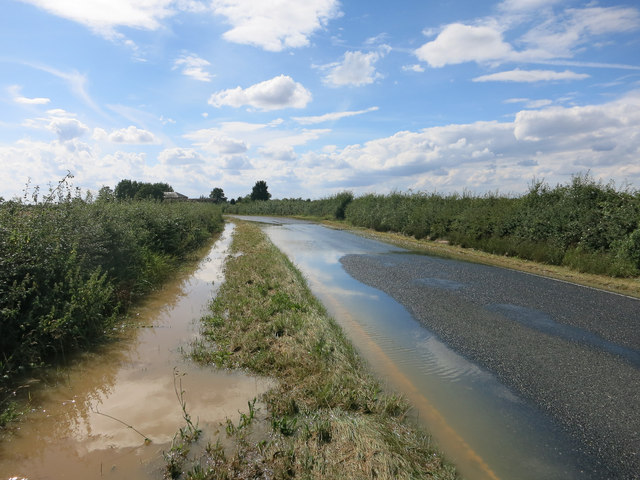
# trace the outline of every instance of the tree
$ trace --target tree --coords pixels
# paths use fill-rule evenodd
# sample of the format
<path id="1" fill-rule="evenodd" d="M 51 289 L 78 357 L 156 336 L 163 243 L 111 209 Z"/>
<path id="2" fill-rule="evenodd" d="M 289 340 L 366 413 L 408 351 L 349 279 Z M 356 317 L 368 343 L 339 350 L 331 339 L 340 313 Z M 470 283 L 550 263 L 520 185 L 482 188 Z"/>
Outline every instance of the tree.
<path id="1" fill-rule="evenodd" d="M 211 192 L 209 196 L 210 199 L 215 203 L 226 203 L 227 199 L 224 193 L 222 188 L 216 187 Z"/>
<path id="2" fill-rule="evenodd" d="M 256 200 L 263 201 L 269 200 L 271 198 L 271 194 L 268 191 L 268 186 L 264 180 L 259 180 L 261 181 L 257 181 L 252 190 L 251 197 L 250 195 L 251 200 L 256 201 Z"/>
<path id="3" fill-rule="evenodd" d="M 173 189 L 169 184 L 160 182 L 154 184 L 142 182 L 133 181 L 126 179 L 120 181 L 114 190 L 115 196 L 118 200 L 130 199 L 134 199 L 138 200 L 147 199 L 163 200 L 164 192 L 174 191 Z"/>
<path id="4" fill-rule="evenodd" d="M 106 202 L 113 201 L 115 197 L 115 194 L 111 187 L 107 186 L 102 186 L 100 189 L 96 200 L 100 202 Z"/>

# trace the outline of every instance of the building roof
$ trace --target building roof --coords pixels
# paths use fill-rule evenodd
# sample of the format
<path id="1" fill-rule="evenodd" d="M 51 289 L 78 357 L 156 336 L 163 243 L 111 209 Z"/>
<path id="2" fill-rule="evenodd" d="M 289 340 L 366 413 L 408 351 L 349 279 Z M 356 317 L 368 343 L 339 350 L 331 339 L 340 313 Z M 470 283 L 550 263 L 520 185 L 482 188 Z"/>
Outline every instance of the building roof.
<path id="1" fill-rule="evenodd" d="M 189 198 L 185 195 L 181 194 L 177 192 L 163 192 L 163 198 L 166 199 L 186 199 Z"/>

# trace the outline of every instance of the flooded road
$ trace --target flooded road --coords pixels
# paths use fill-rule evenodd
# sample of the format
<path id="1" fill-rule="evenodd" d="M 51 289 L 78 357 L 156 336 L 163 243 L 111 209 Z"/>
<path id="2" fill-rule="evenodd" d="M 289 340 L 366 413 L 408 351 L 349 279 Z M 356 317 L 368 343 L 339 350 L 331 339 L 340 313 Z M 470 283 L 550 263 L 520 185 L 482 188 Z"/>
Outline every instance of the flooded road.
<path id="1" fill-rule="evenodd" d="M 226 418 L 235 418 L 239 409 L 246 408 L 248 402 L 269 388 L 267 381 L 236 373 L 219 372 L 198 366 L 183 357 L 182 353 L 197 336 L 200 318 L 224 278 L 222 267 L 231 240 L 232 224 L 228 224 L 205 258 L 191 271 L 182 272 L 133 312 L 133 327 L 126 330 L 124 338 L 83 356 L 71 366 L 52 373 L 46 384 L 32 387 L 29 396 L 34 407 L 14 435 L 0 444 L 0 479 L 137 479 L 162 478 L 163 461 L 162 453 L 169 450 L 175 433 L 185 424 L 174 387 L 181 384 L 189 413 L 204 431 L 204 438 L 214 435 Z"/>
<path id="2" fill-rule="evenodd" d="M 406 395 L 439 444 L 467 479 L 566 479 L 633 478 L 633 452 L 637 442 L 637 401 L 640 385 L 637 364 L 637 300 L 600 297 L 596 290 L 573 292 L 574 286 L 500 269 L 417 255 L 348 233 L 298 221 L 257 217 L 269 237 L 304 273 L 314 294 L 322 301 L 378 375 L 392 387 Z M 577 425 L 592 435 L 602 429 L 602 443 L 592 445 L 571 426 L 584 419 L 595 425 Z M 596 458 L 593 452 L 613 446 L 625 463 L 617 465 L 614 457 Z M 469 357 L 483 359 L 472 347 L 485 348 L 484 355 L 496 362 L 468 361 Z M 533 394 L 550 388 L 549 406 Z M 541 309 L 548 299 L 560 304 L 548 314 Z M 523 331 L 525 346 L 514 342 Z M 611 319 L 597 312 L 610 309 Z M 523 367 L 512 371 L 499 365 Z M 496 345 L 505 350 L 505 355 L 495 350 Z M 428 322 L 439 330 L 424 328 Z M 607 388 L 613 389 L 606 404 Z M 536 390 L 528 396 L 527 387 Z M 590 403 L 595 397 L 601 404 Z"/>

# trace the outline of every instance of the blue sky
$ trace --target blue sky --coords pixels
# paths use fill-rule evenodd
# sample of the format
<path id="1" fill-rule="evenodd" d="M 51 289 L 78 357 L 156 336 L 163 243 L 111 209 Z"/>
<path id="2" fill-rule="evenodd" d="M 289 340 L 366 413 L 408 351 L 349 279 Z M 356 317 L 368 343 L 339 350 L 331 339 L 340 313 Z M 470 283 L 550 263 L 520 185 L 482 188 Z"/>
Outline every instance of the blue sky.
<path id="1" fill-rule="evenodd" d="M 229 198 L 247 194 L 257 180 L 266 180 L 273 197 L 319 198 L 345 189 L 355 192 L 423 191 L 524 193 L 534 177 L 552 184 L 568 182 L 572 175 L 589 172 L 597 179 L 640 188 L 640 6 L 634 1 L 506 0 L 486 3 L 469 0 L 414 1 L 252 0 L 4 0 L 0 20 L 0 195 L 7 199 L 21 195 L 27 181 L 44 188 L 71 171 L 74 186 L 95 191 L 105 184 L 112 187 L 123 178 L 150 182 L 165 181 L 188 196 L 208 195 L 213 187 L 222 187 Z"/>

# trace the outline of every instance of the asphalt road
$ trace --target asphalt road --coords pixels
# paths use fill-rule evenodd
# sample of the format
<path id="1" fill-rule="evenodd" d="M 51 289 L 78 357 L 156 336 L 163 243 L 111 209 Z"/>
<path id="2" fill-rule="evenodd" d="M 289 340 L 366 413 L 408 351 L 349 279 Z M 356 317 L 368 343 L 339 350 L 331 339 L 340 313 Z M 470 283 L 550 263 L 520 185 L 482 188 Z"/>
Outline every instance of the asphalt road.
<path id="1" fill-rule="evenodd" d="M 640 479 L 640 300 L 505 269 L 414 254 L 393 254 L 375 255 L 347 255 L 340 260 L 348 273 L 358 280 L 385 292 L 404 305 L 411 314 L 457 352 L 494 373 L 503 383 L 547 413 L 575 439 L 577 450 L 593 459 L 593 478 Z"/>

